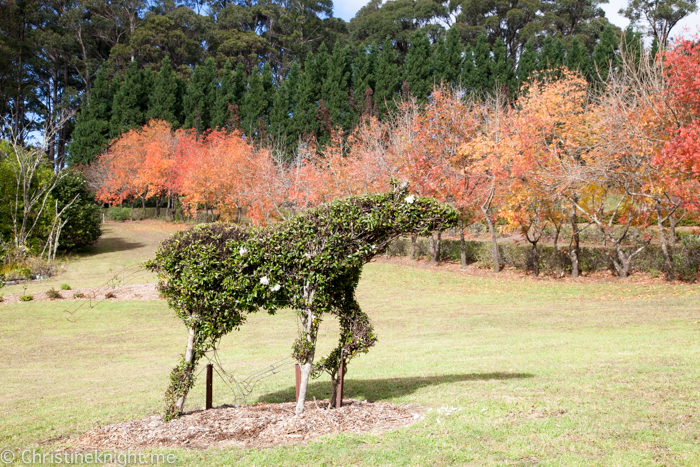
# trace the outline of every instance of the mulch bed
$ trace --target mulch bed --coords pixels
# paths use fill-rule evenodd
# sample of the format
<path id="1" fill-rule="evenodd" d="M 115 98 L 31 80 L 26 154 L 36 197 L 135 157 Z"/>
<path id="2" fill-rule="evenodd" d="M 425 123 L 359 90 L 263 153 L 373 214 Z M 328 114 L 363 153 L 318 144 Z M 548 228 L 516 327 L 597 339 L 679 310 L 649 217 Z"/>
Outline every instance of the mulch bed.
<path id="1" fill-rule="evenodd" d="M 375 402 L 347 400 L 342 408 L 330 410 L 326 408 L 329 401 L 307 402 L 305 412 L 298 416 L 294 415 L 295 403 L 264 404 L 245 406 L 231 406 L 190 412 L 177 419 L 165 422 L 159 414 L 140 420 L 131 420 L 91 430 L 70 441 L 68 451 L 114 450 L 136 450 L 154 448 L 179 448 L 202 449 L 226 446 L 253 447 L 265 447 L 304 442 L 319 436 L 344 432 L 354 433 L 377 432 L 410 425 L 423 417 L 423 411 L 419 406 L 411 405 L 398 406 L 387 402 Z"/>

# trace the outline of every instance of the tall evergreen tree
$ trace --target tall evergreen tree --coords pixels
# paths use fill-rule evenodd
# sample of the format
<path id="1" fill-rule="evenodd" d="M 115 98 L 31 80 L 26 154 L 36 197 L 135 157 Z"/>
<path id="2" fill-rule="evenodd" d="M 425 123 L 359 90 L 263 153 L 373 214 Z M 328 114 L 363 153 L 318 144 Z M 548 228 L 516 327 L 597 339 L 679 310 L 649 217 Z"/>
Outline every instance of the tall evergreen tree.
<path id="1" fill-rule="evenodd" d="M 430 42 L 424 31 L 419 30 L 414 33 L 406 59 L 404 67 L 404 75 L 409 87 L 410 93 L 420 102 L 425 102 L 430 94 L 433 86 L 431 59 L 431 51 Z"/>
<path id="2" fill-rule="evenodd" d="M 211 57 L 206 60 L 204 65 L 197 65 L 187 86 L 187 90 L 183 99 L 183 104 L 185 116 L 184 128 L 193 128 L 199 133 L 211 128 L 211 120 L 216 98 L 216 71 L 214 59 Z"/>
<path id="3" fill-rule="evenodd" d="M 461 67 L 463 59 L 463 54 L 464 50 L 457 28 L 453 27 L 447 32 L 446 45 L 446 63 L 443 67 L 444 71 L 444 78 L 446 82 L 453 85 L 457 85 L 459 83 Z"/>
<path id="4" fill-rule="evenodd" d="M 585 76 L 588 76 L 589 66 L 589 57 L 587 49 L 582 44 L 577 37 L 574 37 L 569 50 L 566 55 L 565 64 L 569 70 L 576 71 Z"/>
<path id="5" fill-rule="evenodd" d="M 265 128 L 261 128 L 259 124 L 259 120 L 264 117 L 267 110 L 268 103 L 261 75 L 260 70 L 253 70 L 248 79 L 247 91 L 244 97 L 241 109 L 242 127 L 244 132 L 247 136 L 252 137 L 259 135 Z"/>
<path id="6" fill-rule="evenodd" d="M 274 99 L 274 95 L 276 91 L 277 86 L 273 75 L 271 66 L 269 61 L 264 64 L 262 71 L 261 79 L 263 87 L 264 93 L 264 97 L 266 101 L 266 107 L 264 112 L 265 120 L 269 122 L 268 116 Z"/>
<path id="7" fill-rule="evenodd" d="M 235 102 L 234 89 L 234 73 L 230 61 L 227 61 L 223 71 L 220 84 L 216 91 L 216 97 L 214 110 L 212 114 L 211 124 L 212 128 L 227 128 L 232 120 L 231 106 L 239 104 Z"/>
<path id="8" fill-rule="evenodd" d="M 384 115 L 387 111 L 393 109 L 396 96 L 401 84 L 400 77 L 400 70 L 397 61 L 397 57 L 391 39 L 387 38 L 384 42 L 378 57 L 376 81 L 376 86 L 374 94 L 374 100 L 377 105 L 380 116 Z"/>
<path id="9" fill-rule="evenodd" d="M 448 64 L 446 41 L 441 35 L 433 46 L 432 57 L 432 65 L 434 77 L 437 84 L 450 84 L 446 77 Z"/>
<path id="10" fill-rule="evenodd" d="M 619 49 L 619 40 L 612 25 L 608 25 L 603 31 L 597 44 L 594 49 L 593 56 L 593 70 L 592 75 L 596 80 L 607 81 L 611 67 L 616 66 L 616 55 Z"/>
<path id="11" fill-rule="evenodd" d="M 138 69 L 135 61 L 131 61 L 127 69 L 123 80 L 119 83 L 113 96 L 112 110 L 110 122 L 110 136 L 113 138 L 118 136 L 124 131 L 139 127 L 145 124 L 145 112 L 148 106 L 148 95 L 144 90 L 144 76 Z"/>
<path id="12" fill-rule="evenodd" d="M 552 38 L 551 35 L 545 38 L 538 62 L 539 69 L 543 72 L 550 72 L 555 73 L 564 64 L 565 54 L 565 49 L 561 40 Z"/>
<path id="13" fill-rule="evenodd" d="M 322 98 L 330 117 L 333 126 L 339 126 L 345 130 L 349 130 L 355 124 L 355 113 L 349 104 L 352 66 L 352 62 L 349 47 L 342 47 L 340 42 L 336 42 L 333 51 L 328 69 L 328 73 L 325 78 L 322 85 Z"/>
<path id="14" fill-rule="evenodd" d="M 520 86 L 531 78 L 532 74 L 537 68 L 537 62 L 538 54 L 532 41 L 528 41 L 525 45 L 525 48 L 518 61 L 517 70 L 517 79 Z"/>
<path id="15" fill-rule="evenodd" d="M 352 87 L 355 96 L 355 100 L 361 105 L 359 101 L 361 95 L 363 100 L 367 89 L 374 91 L 376 84 L 377 65 L 378 59 L 379 49 L 375 41 L 368 48 L 361 46 L 357 52 L 353 65 Z"/>
<path id="16" fill-rule="evenodd" d="M 508 92 L 512 92 L 515 88 L 514 79 L 514 68 L 510 59 L 507 55 L 507 50 L 506 45 L 502 38 L 499 37 L 496 41 L 493 48 L 493 57 L 491 74 L 494 85 L 508 90 Z"/>
<path id="17" fill-rule="evenodd" d="M 235 71 L 233 78 L 233 101 L 234 105 L 241 106 L 243 101 L 244 96 L 246 92 L 247 80 L 245 67 L 242 62 L 238 62 Z"/>
<path id="18" fill-rule="evenodd" d="M 474 90 L 484 92 L 492 89 L 493 85 L 493 77 L 491 76 L 492 64 L 491 51 L 485 34 L 481 34 L 477 39 L 476 45 L 474 49 L 474 63 L 475 67 L 472 76 L 472 80 L 469 87 Z"/>
<path id="19" fill-rule="evenodd" d="M 300 72 L 300 68 L 297 62 L 294 62 L 286 78 L 283 80 L 274 96 L 272 107 L 270 113 L 270 119 L 269 132 L 271 137 L 278 143 L 277 146 L 281 148 L 287 157 L 290 157 L 296 143 L 296 129 L 293 127 L 292 118 L 294 110 L 295 96 L 298 85 Z"/>
<path id="20" fill-rule="evenodd" d="M 177 83 L 174 75 L 169 56 L 166 54 L 161 63 L 161 67 L 155 78 L 152 92 L 148 102 L 148 106 L 147 119 L 161 119 L 167 121 L 174 128 L 179 127 L 180 123 L 177 118 Z"/>
<path id="21" fill-rule="evenodd" d="M 471 45 L 466 45 L 464 55 L 461 65 L 460 84 L 462 88 L 470 91 L 474 91 L 475 73 L 476 71 L 474 61 L 474 54 Z"/>
<path id="22" fill-rule="evenodd" d="M 89 100 L 83 102 L 81 111 L 76 118 L 75 128 L 72 133 L 72 141 L 68 147 L 68 156 L 67 161 L 69 165 L 82 164 L 89 164 L 103 151 L 109 142 L 111 101 L 108 85 L 106 68 L 104 66 L 99 69 L 92 88 Z"/>

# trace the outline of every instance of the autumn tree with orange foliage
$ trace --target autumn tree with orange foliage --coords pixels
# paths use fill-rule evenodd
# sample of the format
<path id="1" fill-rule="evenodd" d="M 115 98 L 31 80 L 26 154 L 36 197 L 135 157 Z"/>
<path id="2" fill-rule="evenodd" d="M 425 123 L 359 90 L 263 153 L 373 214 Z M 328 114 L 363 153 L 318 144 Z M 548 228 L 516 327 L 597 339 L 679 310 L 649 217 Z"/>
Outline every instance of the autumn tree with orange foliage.
<path id="1" fill-rule="evenodd" d="M 145 211 L 145 200 L 154 196 L 159 200 L 174 188 L 175 176 L 175 156 L 178 145 L 178 136 L 164 120 L 153 120 L 142 128 L 131 130 L 113 141 L 108 149 L 88 171 L 93 180 L 98 180 L 97 196 L 100 201 L 112 204 L 120 203 L 128 199 L 139 198 Z"/>

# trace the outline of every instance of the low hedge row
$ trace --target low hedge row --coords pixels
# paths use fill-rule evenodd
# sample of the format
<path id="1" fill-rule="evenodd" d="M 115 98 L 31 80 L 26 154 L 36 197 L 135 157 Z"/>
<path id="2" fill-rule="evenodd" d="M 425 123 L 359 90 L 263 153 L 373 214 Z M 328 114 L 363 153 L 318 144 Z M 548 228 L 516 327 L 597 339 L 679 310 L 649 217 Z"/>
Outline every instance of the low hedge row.
<path id="1" fill-rule="evenodd" d="M 680 280 L 696 281 L 700 264 L 700 243 L 695 238 L 685 239 L 673 249 L 674 273 Z M 532 270 L 534 258 L 530 244 L 504 242 L 498 244 L 502 265 L 524 270 Z M 565 274 L 571 272 L 571 260 L 562 247 L 558 252 L 551 246 L 539 246 L 539 260 L 540 272 L 546 274 Z M 615 250 L 598 247 L 582 247 L 580 253 L 580 268 L 582 272 L 614 270 L 611 258 Z M 650 245 L 633 260 L 632 270 L 635 271 L 661 275 L 664 268 L 661 248 L 655 245 Z M 467 263 L 489 268 L 493 263 L 492 242 L 471 240 L 465 242 Z M 440 260 L 460 262 L 460 240 L 442 239 L 440 247 Z M 410 238 L 399 238 L 390 244 L 387 250 L 388 256 L 410 256 L 411 243 Z M 416 242 L 416 257 L 421 258 L 430 258 L 429 238 L 418 238 Z"/>

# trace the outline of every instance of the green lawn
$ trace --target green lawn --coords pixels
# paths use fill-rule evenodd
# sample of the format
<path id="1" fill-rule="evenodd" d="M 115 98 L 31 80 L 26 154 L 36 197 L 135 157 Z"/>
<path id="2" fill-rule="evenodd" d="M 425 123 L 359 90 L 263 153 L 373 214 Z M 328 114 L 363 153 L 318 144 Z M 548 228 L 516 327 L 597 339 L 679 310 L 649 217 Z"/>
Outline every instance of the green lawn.
<path id="1" fill-rule="evenodd" d="M 358 291 L 359 300 L 374 322 L 380 340 L 370 353 L 353 361 L 346 382 L 346 397 L 416 403 L 428 408 L 425 419 L 407 428 L 379 434 L 327 436 L 308 443 L 261 450 L 236 449 L 199 451 L 175 450 L 179 465 L 363 465 L 587 466 L 700 465 L 700 294 L 696 285 L 643 285 L 630 282 L 594 283 L 469 276 L 449 268 L 431 269 L 380 261 L 366 266 Z M 66 302 L 31 302 L 0 306 L 0 390 L 0 449 L 36 447 L 46 452 L 67 442 L 67 438 L 100 425 L 160 412 L 168 375 L 185 345 L 186 331 L 163 302 L 105 302 L 73 324 L 62 317 Z M 221 357 L 228 370 L 244 376 L 289 354 L 296 330 L 294 314 L 284 310 L 276 316 L 257 315 L 223 343 Z M 74 274 L 75 288 L 94 281 L 108 253 L 117 265 L 147 255 L 153 248 L 145 245 L 83 257 L 77 262 L 94 274 L 82 276 L 69 262 L 66 274 Z M 293 372 L 266 379 L 248 402 L 293 400 Z M 337 326 L 330 318 L 322 324 L 321 348 L 333 347 Z M 324 377 L 311 385 L 310 397 L 327 398 L 330 384 Z M 233 402 L 220 381 L 215 380 L 215 405 Z M 192 409 L 205 403 L 201 379 L 187 405 Z M 118 240 L 127 228 L 113 225 L 108 237 Z M 448 416 L 440 413 L 445 406 L 457 408 Z M 101 246 L 109 251 L 109 240 Z"/>

